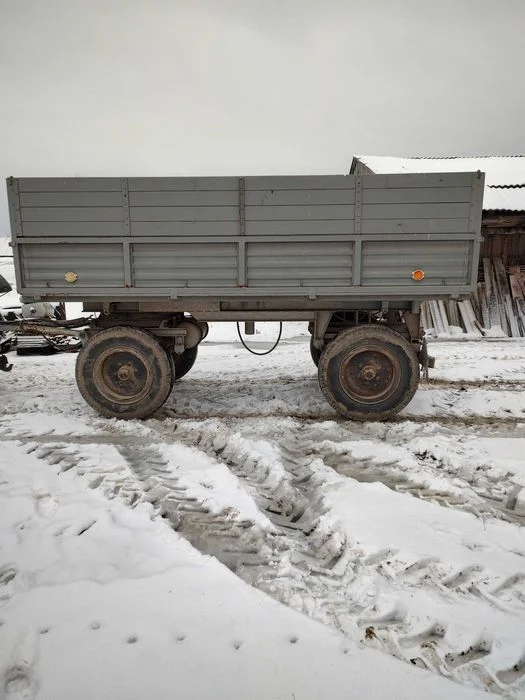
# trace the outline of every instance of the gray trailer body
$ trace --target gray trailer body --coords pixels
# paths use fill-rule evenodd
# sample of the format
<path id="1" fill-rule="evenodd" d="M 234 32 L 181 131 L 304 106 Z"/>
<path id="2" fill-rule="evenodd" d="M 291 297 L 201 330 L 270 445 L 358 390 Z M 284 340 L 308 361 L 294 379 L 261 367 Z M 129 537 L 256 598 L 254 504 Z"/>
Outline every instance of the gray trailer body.
<path id="1" fill-rule="evenodd" d="M 32 329 L 38 332 L 51 326 L 56 333 L 69 333 L 81 323 L 81 345 L 75 369 L 78 390 L 92 407 L 108 417 L 145 418 L 159 409 L 169 397 L 176 380 L 191 370 L 210 320 L 309 320 L 311 355 L 318 368 L 319 385 L 328 402 L 342 415 L 355 420 L 388 419 L 408 404 L 417 389 L 421 364 L 426 371 L 431 364 L 420 323 L 419 302 L 426 298 L 458 297 L 472 292 L 477 282 L 483 184 L 482 173 L 447 174 L 403 175 L 183 178 L 9 178 L 8 189 L 18 290 L 25 301 L 82 301 L 85 310 L 102 313 L 68 322 L 41 321 Z"/>
<path id="2" fill-rule="evenodd" d="M 200 312 L 202 318 L 252 317 L 272 312 L 272 318 L 307 318 L 310 311 L 364 308 L 384 303 L 400 308 L 423 299 L 455 297 L 470 293 L 476 285 L 480 240 L 483 173 L 450 173 L 406 175 L 178 178 L 10 178 L 7 182 L 18 290 L 25 301 L 52 300 L 81 301 L 94 310 L 108 302 L 143 311 L 166 310 Z M 417 282 L 411 277 L 414 270 L 422 270 L 425 278 Z"/>

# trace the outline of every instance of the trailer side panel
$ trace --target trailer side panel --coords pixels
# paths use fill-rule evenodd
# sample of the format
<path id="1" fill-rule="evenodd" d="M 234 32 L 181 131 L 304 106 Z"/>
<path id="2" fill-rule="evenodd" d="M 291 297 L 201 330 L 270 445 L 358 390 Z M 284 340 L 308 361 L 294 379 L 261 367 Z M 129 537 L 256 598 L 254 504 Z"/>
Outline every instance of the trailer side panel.
<path id="1" fill-rule="evenodd" d="M 448 173 L 442 174 L 401 175 L 187 178 L 9 178 L 8 189 L 19 291 L 28 301 L 37 299 L 134 301 L 192 298 L 228 299 L 297 298 L 297 308 L 305 308 L 308 299 L 335 297 L 342 300 L 447 297 L 470 293 L 475 282 L 479 254 L 483 177 L 480 173 Z M 416 270 L 422 270 L 425 278 L 416 282 L 411 275 Z"/>

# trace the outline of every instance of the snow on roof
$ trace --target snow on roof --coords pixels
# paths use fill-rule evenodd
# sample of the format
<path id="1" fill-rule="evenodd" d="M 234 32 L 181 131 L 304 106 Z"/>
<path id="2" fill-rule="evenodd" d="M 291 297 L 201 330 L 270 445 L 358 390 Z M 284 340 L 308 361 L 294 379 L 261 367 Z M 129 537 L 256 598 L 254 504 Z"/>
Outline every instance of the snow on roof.
<path id="1" fill-rule="evenodd" d="M 439 158 L 394 157 L 384 156 L 356 156 L 354 160 L 362 163 L 375 173 L 381 174 L 400 173 L 459 172 L 472 172 L 481 171 L 485 173 L 484 210 L 496 210 L 525 211 L 525 156 L 493 156 L 466 158 L 459 157 Z"/>
<path id="2" fill-rule="evenodd" d="M 506 186 L 508 187 L 490 186 L 485 186 L 483 206 L 484 210 L 496 210 L 519 211 L 525 211 L 525 185 L 519 186 Z"/>

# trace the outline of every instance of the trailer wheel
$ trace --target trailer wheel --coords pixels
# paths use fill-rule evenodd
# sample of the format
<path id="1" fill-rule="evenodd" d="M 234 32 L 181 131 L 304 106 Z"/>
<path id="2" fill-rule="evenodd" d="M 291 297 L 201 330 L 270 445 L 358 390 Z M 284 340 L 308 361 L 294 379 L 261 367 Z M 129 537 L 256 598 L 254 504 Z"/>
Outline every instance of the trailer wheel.
<path id="1" fill-rule="evenodd" d="M 114 327 L 102 330 L 91 336 L 78 355 L 76 365 L 76 379 L 79 390 L 88 404 L 105 416 L 127 419 L 139 419 L 148 417 L 163 405 L 171 390 L 172 372 L 170 361 L 165 350 L 157 340 L 146 331 L 131 327 Z"/>
<path id="2" fill-rule="evenodd" d="M 179 380 L 191 370 L 197 358 L 198 352 L 198 346 L 194 346 L 186 349 L 181 355 L 170 355 L 173 359 L 175 368 L 175 381 Z"/>
<path id="3" fill-rule="evenodd" d="M 416 353 L 408 341 L 390 328 L 376 325 L 368 325 L 351 328 L 343 331 L 323 349 L 319 364 L 318 373 L 320 386 L 327 401 L 342 415 L 353 420 L 384 420 L 390 418 L 408 404 L 415 394 L 419 380 L 419 364 Z"/>
<path id="4" fill-rule="evenodd" d="M 313 335 L 310 340 L 310 353 L 313 361 L 316 367 L 320 366 L 319 365 L 320 358 L 322 353 L 322 349 L 317 348 L 313 343 Z"/>

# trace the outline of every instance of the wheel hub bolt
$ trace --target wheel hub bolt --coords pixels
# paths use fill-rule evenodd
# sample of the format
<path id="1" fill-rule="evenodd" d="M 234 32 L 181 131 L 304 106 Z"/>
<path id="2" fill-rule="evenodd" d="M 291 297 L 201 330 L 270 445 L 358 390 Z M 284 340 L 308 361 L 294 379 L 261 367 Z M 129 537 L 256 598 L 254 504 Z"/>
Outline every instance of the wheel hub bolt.
<path id="1" fill-rule="evenodd" d="M 371 366 L 366 366 L 363 370 L 363 374 L 366 380 L 371 380 L 375 378 L 376 374 L 376 373 L 375 369 Z"/>
<path id="2" fill-rule="evenodd" d="M 119 368 L 117 372 L 117 376 L 119 380 L 120 381 L 124 382 L 130 380 L 132 372 L 130 366 L 128 365 L 124 365 Z"/>

